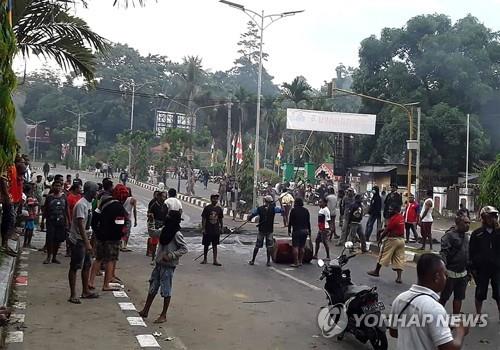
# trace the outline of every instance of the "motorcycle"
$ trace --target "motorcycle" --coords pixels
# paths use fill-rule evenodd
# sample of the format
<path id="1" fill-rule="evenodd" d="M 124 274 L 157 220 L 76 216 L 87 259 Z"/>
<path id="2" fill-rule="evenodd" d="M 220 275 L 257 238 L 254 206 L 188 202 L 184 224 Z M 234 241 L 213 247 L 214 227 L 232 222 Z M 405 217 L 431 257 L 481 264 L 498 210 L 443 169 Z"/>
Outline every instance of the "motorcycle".
<path id="1" fill-rule="evenodd" d="M 387 350 L 388 344 L 385 325 L 379 324 L 372 326 L 367 326 L 363 321 L 366 316 L 374 314 L 377 320 L 380 320 L 381 311 L 385 309 L 384 304 L 378 300 L 377 287 L 371 287 L 363 285 L 357 285 L 351 282 L 350 270 L 342 268 L 357 254 L 348 256 L 345 254 L 346 250 L 353 250 L 353 242 L 346 242 L 340 256 L 330 262 L 330 264 L 326 264 L 323 260 L 319 259 L 316 264 L 323 269 L 320 280 L 326 279 L 324 290 L 327 297 L 330 313 L 329 317 L 334 319 L 339 316 L 334 314 L 330 311 L 332 306 L 342 305 L 342 310 L 345 311 L 344 329 L 340 331 L 337 337 L 339 341 L 343 339 L 346 333 L 350 333 L 354 335 L 357 340 L 364 344 L 369 341 L 375 350 Z"/>

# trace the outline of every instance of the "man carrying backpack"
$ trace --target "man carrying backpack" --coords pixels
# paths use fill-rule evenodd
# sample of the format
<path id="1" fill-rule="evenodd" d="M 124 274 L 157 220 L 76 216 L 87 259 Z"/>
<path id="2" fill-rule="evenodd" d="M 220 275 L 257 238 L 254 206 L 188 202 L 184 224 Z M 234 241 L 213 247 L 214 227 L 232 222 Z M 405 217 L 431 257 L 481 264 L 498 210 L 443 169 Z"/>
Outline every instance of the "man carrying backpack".
<path id="1" fill-rule="evenodd" d="M 52 263 L 61 264 L 57 259 L 57 253 L 60 245 L 66 238 L 66 234 L 70 220 L 68 216 L 69 214 L 67 199 L 62 190 L 62 182 L 58 181 L 54 181 L 52 188 L 52 193 L 49 194 L 46 199 L 43 212 L 43 217 L 45 218 L 47 231 L 46 236 L 46 241 L 47 257 L 43 264 L 48 264 Z"/>

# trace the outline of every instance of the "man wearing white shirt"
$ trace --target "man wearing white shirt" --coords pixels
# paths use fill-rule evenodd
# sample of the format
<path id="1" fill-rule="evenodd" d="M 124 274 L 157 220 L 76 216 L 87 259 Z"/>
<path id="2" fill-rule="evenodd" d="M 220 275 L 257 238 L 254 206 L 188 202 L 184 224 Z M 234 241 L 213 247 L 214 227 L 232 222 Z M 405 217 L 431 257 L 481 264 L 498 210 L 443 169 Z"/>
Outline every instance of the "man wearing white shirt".
<path id="1" fill-rule="evenodd" d="M 182 208 L 183 210 L 182 204 L 180 200 L 176 198 L 177 193 L 175 189 L 171 188 L 168 191 L 168 197 L 170 197 L 165 200 L 165 204 L 167 207 L 169 212 L 170 211 L 179 211 L 182 215 Z"/>
<path id="2" fill-rule="evenodd" d="M 446 267 L 440 255 L 429 253 L 421 256 L 417 264 L 417 270 L 418 282 L 407 291 L 400 294 L 392 304 L 391 314 L 393 318 L 393 322 L 389 331 L 391 336 L 397 339 L 397 350 L 458 350 L 462 347 L 464 338 L 468 333 L 468 328 L 460 324 L 455 328 L 454 337 L 449 326 L 444 320 L 449 320 L 446 310 L 439 302 L 439 294 L 445 288 L 447 277 Z M 416 317 L 418 318 L 418 322 L 411 322 Z"/>

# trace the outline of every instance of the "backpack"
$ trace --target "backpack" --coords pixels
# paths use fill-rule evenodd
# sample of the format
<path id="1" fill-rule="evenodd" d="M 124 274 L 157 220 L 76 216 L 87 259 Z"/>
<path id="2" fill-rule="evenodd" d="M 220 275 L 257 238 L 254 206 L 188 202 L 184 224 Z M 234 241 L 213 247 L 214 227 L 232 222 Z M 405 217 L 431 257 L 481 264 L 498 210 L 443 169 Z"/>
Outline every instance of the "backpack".
<path id="1" fill-rule="evenodd" d="M 59 197 L 51 197 L 48 208 L 49 213 L 48 217 L 48 221 L 53 224 L 57 226 L 66 226 L 66 198 L 63 196 Z"/>

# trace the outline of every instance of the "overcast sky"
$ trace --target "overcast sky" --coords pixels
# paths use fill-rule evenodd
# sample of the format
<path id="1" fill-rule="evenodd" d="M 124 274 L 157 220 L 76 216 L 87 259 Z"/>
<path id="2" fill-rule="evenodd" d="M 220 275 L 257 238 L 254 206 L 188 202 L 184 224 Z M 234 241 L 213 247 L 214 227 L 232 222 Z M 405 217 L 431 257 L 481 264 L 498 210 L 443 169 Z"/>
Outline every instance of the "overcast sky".
<path id="1" fill-rule="evenodd" d="M 305 10 L 304 13 L 282 19 L 270 26 L 264 33 L 265 50 L 270 56 L 265 68 L 275 77 L 274 82 L 280 84 L 285 81 L 291 81 L 296 75 L 304 75 L 316 89 L 323 81 L 333 77 L 335 67 L 340 61 L 347 65 L 357 66 L 359 45 L 361 40 L 373 34 L 378 36 L 383 27 L 402 27 L 409 18 L 420 14 L 441 13 L 449 15 L 453 21 L 470 13 L 478 18 L 488 27 L 496 31 L 500 29 L 498 18 L 500 11 L 500 0 L 356 0 L 344 1 L 322 0 L 234 0 L 251 9 L 259 11 L 263 9 L 268 13 L 277 13 L 294 10 Z M 156 53 L 164 55 L 176 61 L 187 55 L 199 55 L 203 60 L 203 67 L 212 71 L 229 69 L 235 59 L 239 35 L 246 30 L 246 24 L 249 18 L 242 12 L 220 3 L 216 0 L 149 0 L 145 8 L 112 8 L 112 0 L 90 0 L 89 9 L 77 9 L 77 15 L 84 18 L 93 30 L 112 41 L 125 43 L 139 50 L 141 54 Z"/>

